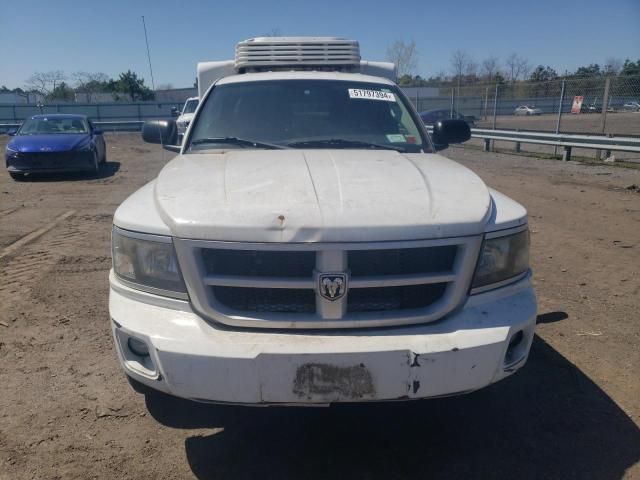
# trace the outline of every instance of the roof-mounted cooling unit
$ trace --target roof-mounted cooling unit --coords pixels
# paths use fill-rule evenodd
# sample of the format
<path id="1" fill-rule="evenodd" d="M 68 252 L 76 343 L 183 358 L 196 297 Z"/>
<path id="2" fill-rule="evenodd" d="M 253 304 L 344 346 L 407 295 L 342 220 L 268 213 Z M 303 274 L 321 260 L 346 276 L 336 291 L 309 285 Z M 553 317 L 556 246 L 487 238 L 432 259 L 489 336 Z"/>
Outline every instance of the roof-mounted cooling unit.
<path id="1" fill-rule="evenodd" d="M 240 42 L 236 45 L 235 56 L 235 66 L 238 71 L 247 71 L 266 70 L 281 67 L 287 67 L 295 69 L 297 67 L 331 67 L 337 70 L 348 70 L 359 69 L 361 59 L 359 45 L 356 41 L 333 37 L 257 37 Z"/>
<path id="2" fill-rule="evenodd" d="M 199 97 L 202 98 L 207 89 L 220 78 L 241 73 L 292 70 L 310 70 L 358 73 L 384 77 L 395 81 L 396 73 L 394 63 L 362 61 L 358 42 L 336 37 L 257 37 L 240 42 L 236 45 L 235 60 L 199 63 L 197 69 Z"/>

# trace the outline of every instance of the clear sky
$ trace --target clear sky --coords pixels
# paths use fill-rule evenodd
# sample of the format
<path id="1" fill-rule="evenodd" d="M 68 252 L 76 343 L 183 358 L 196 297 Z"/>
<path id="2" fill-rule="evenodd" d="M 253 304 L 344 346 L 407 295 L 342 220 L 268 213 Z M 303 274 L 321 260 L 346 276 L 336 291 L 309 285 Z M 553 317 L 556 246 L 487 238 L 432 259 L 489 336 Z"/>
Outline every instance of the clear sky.
<path id="1" fill-rule="evenodd" d="M 146 18 L 156 84 L 172 84 L 175 88 L 193 85 L 197 61 L 232 59 L 236 41 L 277 30 L 284 35 L 320 35 L 341 36 L 360 41 L 363 59 L 384 60 L 387 46 L 396 40 L 415 40 L 419 50 L 418 73 L 425 77 L 450 69 L 450 54 L 457 49 L 465 50 L 479 62 L 491 54 L 503 59 L 513 51 L 529 60 L 532 65 L 548 64 L 561 73 L 589 63 L 603 63 L 607 57 L 640 59 L 640 0 L 454 0 L 348 1 L 344 0 L 296 1 L 261 0 L 257 1 L 104 0 L 100 1 L 40 0 L 19 1 L 3 0 L 0 10 L 0 85 L 20 88 L 34 71 L 63 70 L 68 74 L 80 70 L 105 73 L 112 77 L 128 69 L 138 72 L 150 83 L 141 16 Z"/>

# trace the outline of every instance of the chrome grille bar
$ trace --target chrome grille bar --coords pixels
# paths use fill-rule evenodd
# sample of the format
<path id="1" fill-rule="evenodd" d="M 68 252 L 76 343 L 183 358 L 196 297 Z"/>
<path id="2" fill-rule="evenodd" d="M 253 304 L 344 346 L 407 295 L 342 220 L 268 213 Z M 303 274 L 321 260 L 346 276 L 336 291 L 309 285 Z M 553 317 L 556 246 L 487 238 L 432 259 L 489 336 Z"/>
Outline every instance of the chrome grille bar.
<path id="1" fill-rule="evenodd" d="M 456 275 L 452 271 L 451 273 L 423 275 L 399 275 L 359 277 L 351 277 L 349 284 L 349 288 L 373 288 L 382 287 L 401 286 L 421 284 L 447 283 L 452 282 L 456 279 Z"/>

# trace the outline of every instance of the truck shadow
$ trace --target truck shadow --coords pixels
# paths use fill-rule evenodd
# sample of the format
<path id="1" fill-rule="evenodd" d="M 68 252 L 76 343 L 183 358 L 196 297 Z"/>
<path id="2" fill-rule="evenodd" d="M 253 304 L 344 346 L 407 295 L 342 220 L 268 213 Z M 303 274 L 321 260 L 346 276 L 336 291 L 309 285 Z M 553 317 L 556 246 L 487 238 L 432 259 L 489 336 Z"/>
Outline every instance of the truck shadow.
<path id="1" fill-rule="evenodd" d="M 147 397 L 147 407 L 154 418 L 164 425 L 177 428 L 215 428 L 211 435 L 190 437 L 185 440 L 186 454 L 190 467 L 197 478 L 436 478 L 459 479 L 477 478 L 508 479 L 575 478 L 620 479 L 628 468 L 640 461 L 640 429 L 602 390 L 577 368 L 540 338 L 536 336 L 528 365 L 518 374 L 486 389 L 464 396 L 404 403 L 345 405 L 325 409 L 257 408 L 201 405 L 166 397 Z"/>

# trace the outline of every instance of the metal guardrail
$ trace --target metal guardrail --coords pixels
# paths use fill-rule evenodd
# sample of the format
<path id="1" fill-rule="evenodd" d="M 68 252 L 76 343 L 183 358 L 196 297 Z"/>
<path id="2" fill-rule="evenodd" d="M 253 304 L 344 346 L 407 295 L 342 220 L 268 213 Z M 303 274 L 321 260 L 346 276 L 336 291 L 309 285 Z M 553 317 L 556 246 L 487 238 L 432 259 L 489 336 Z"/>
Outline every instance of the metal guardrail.
<path id="1" fill-rule="evenodd" d="M 623 151 L 640 153 L 640 137 L 633 137 L 575 134 L 567 134 L 547 132 L 508 130 L 500 130 L 471 128 L 471 138 L 484 139 L 484 151 L 491 151 L 491 142 L 496 140 L 516 143 L 516 151 L 519 151 L 520 143 L 540 144 L 560 147 L 564 147 L 563 160 L 570 160 L 572 148 L 580 148 L 610 151 Z M 427 129 L 431 134 L 434 128 L 427 125 Z"/>
<path id="2" fill-rule="evenodd" d="M 108 130 L 110 126 L 113 131 L 122 130 L 132 130 L 137 131 L 141 130 L 144 123 L 144 121 L 92 121 L 93 125 L 100 127 L 104 130 Z"/>
<path id="3" fill-rule="evenodd" d="M 610 151 L 623 151 L 640 153 L 640 138 L 632 137 L 574 134 L 564 134 L 560 133 L 504 130 L 480 129 L 474 127 L 471 131 L 472 138 L 479 138 L 484 140 L 484 150 L 491 150 L 491 140 L 507 141 L 516 143 L 516 150 L 519 150 L 520 143 L 540 144 L 563 147 L 563 160 L 570 160 L 572 147 Z"/>
<path id="4" fill-rule="evenodd" d="M 93 125 L 104 130 L 117 131 L 140 131 L 145 121 L 92 121 Z M 4 131 L 20 127 L 21 123 L 0 123 L 0 131 Z"/>

